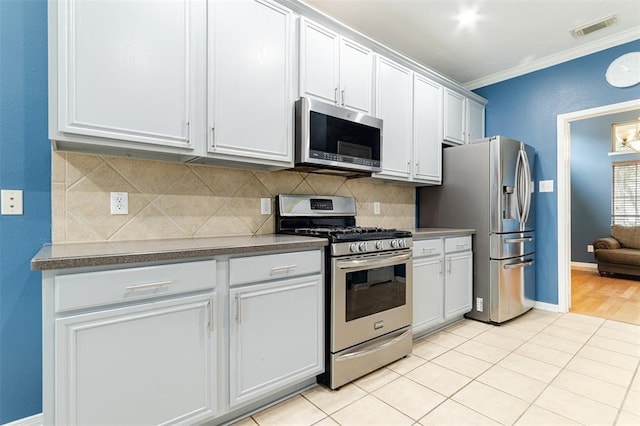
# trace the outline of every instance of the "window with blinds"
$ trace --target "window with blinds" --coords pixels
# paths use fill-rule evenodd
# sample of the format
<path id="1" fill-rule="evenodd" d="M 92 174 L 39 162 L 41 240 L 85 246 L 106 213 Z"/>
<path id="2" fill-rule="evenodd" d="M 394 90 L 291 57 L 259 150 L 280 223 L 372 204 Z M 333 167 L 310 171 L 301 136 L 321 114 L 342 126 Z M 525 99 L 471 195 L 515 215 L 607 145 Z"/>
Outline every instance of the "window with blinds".
<path id="1" fill-rule="evenodd" d="M 613 177 L 612 224 L 616 224 L 628 226 L 640 225 L 640 161 L 617 163 L 613 165 Z"/>

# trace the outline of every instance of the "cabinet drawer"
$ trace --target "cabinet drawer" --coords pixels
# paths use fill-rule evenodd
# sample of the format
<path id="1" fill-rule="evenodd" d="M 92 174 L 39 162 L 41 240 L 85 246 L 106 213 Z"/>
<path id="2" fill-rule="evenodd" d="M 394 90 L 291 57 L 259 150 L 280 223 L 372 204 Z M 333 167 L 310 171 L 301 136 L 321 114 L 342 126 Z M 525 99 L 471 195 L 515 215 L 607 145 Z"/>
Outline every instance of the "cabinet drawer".
<path id="1" fill-rule="evenodd" d="M 301 275 L 320 272 L 322 266 L 321 251 L 317 250 L 309 251 L 235 258 L 230 260 L 230 286 L 285 277 Z"/>
<path id="2" fill-rule="evenodd" d="M 434 239 L 413 241 L 413 249 L 414 257 L 417 258 L 425 256 L 440 255 L 443 253 L 443 243 L 442 239 Z"/>
<path id="3" fill-rule="evenodd" d="M 55 296 L 55 312 L 61 312 L 71 310 L 152 298 L 169 295 L 206 289 L 215 287 L 216 271 L 216 260 L 204 261 L 94 272 L 55 276 L 54 280 Z"/>
<path id="4" fill-rule="evenodd" d="M 445 252 L 448 253 L 459 251 L 466 251 L 471 250 L 472 246 L 472 241 L 471 236 L 463 236 L 461 237 L 454 237 L 445 239 Z"/>

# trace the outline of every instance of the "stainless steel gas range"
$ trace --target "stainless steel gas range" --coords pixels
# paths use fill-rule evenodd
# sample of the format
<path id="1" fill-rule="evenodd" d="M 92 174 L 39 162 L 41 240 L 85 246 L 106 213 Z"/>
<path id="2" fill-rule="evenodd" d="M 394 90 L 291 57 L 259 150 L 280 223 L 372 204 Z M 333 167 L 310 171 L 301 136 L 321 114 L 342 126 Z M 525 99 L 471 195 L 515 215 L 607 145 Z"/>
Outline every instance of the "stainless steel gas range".
<path id="1" fill-rule="evenodd" d="M 276 232 L 314 236 L 328 239 L 330 244 L 326 252 L 325 290 L 326 346 L 325 356 L 326 370 L 319 380 L 334 389 L 385 365 L 409 354 L 412 347 L 411 327 L 413 306 L 412 248 L 412 236 L 409 231 L 355 226 L 356 207 L 355 198 L 349 197 L 303 195 L 278 195 L 276 199 Z"/>

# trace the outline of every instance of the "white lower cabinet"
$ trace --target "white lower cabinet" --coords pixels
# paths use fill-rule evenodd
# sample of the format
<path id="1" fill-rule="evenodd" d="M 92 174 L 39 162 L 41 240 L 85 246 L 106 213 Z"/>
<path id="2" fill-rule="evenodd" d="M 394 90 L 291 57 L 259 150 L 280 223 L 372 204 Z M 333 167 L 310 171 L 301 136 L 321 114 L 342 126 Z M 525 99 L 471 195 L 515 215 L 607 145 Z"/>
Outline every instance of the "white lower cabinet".
<path id="1" fill-rule="evenodd" d="M 471 250 L 471 236 L 436 238 L 424 240 L 415 240 L 413 249 L 414 255 L 414 298 L 413 333 L 416 337 L 436 329 L 446 323 L 457 319 L 471 310 L 473 273 L 473 254 Z"/>
<path id="2" fill-rule="evenodd" d="M 230 406 L 234 407 L 249 402 L 302 379 L 315 376 L 323 371 L 323 333 L 322 276 L 318 274 L 307 277 L 286 280 L 282 280 L 230 289 Z"/>

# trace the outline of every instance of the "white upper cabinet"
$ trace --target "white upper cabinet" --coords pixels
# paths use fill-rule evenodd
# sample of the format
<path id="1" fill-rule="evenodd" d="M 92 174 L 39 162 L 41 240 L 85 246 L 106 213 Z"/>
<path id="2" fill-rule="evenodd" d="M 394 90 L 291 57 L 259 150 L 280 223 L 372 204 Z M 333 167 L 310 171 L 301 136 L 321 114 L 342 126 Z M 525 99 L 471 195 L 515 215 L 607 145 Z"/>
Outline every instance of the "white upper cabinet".
<path id="1" fill-rule="evenodd" d="M 453 144 L 464 144 L 466 139 L 465 136 L 465 125 L 466 121 L 465 108 L 465 96 L 464 96 L 445 87 L 444 98 L 444 106 L 443 110 L 444 114 L 444 136 L 443 140 L 447 141 Z"/>
<path id="2" fill-rule="evenodd" d="M 375 176 L 397 177 L 407 181 L 411 174 L 412 115 L 412 83 L 413 73 L 408 69 L 382 56 L 377 56 L 377 81 L 376 116 L 383 119 L 382 159 L 382 172 Z"/>
<path id="3" fill-rule="evenodd" d="M 484 138 L 485 134 L 485 108 L 482 104 L 467 98 L 466 103 L 467 119 L 466 132 L 467 144 L 474 140 Z"/>
<path id="4" fill-rule="evenodd" d="M 371 50 L 318 24 L 303 18 L 300 22 L 300 96 L 312 97 L 341 106 L 371 114 L 372 110 L 372 87 L 373 55 Z"/>
<path id="5" fill-rule="evenodd" d="M 443 90 L 442 86 L 418 74 L 414 74 L 413 126 L 413 159 L 414 163 L 413 176 L 414 180 L 429 183 L 440 184 L 442 173 L 442 97 Z"/>
<path id="6" fill-rule="evenodd" d="M 232 161 L 256 163 L 276 167 L 293 166 L 293 153 L 294 47 L 293 17 L 291 11 L 273 2 L 262 0 L 241 0 L 227 1 L 222 0 L 209 2 L 208 83 L 208 157 Z"/>
<path id="7" fill-rule="evenodd" d="M 54 40 L 50 58 L 51 112 L 50 137 L 55 140 L 83 143 L 91 143 L 91 138 L 105 138 L 104 145 L 144 150 L 148 149 L 169 152 L 185 152 L 193 148 L 190 130 L 193 111 L 197 106 L 197 95 L 192 87 L 205 67 L 199 49 L 204 49 L 203 28 L 205 8 L 204 2 L 169 0 L 158 2 L 136 0 L 118 1 L 100 0 L 88 1 L 66 0 L 52 3 L 50 10 L 52 14 L 50 37 Z"/>

